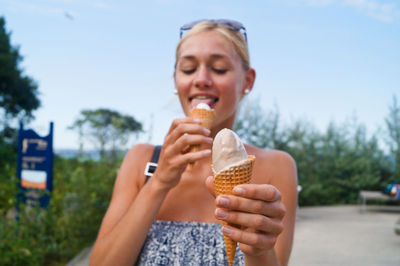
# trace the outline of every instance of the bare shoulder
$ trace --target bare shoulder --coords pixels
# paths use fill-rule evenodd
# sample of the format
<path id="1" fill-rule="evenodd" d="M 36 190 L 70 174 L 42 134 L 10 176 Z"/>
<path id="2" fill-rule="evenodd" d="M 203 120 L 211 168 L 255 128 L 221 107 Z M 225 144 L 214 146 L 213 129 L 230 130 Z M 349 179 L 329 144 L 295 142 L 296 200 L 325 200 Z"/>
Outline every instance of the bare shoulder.
<path id="1" fill-rule="evenodd" d="M 129 150 L 125 156 L 120 168 L 118 176 L 118 179 L 122 179 L 121 182 L 126 183 L 126 182 L 130 183 L 134 182 L 136 187 L 140 187 L 144 184 L 145 178 L 144 172 L 145 168 L 147 162 L 151 160 L 151 157 L 154 150 L 154 146 L 149 144 L 139 144 L 134 146 Z"/>
<path id="2" fill-rule="evenodd" d="M 132 164 L 136 164 L 147 161 L 149 156 L 150 158 L 154 150 L 154 146 L 149 144 L 138 144 L 134 146 L 127 152 L 127 153 L 124 158 L 122 165 L 127 164 L 128 167 Z"/>
<path id="3" fill-rule="evenodd" d="M 283 151 L 275 150 L 268 150 L 249 145 L 246 145 L 246 147 L 248 154 L 253 154 L 256 158 L 254 176 L 255 180 L 254 181 L 258 183 L 269 183 L 277 186 L 290 183 L 297 186 L 297 172 L 295 160 L 293 158 L 289 153 Z"/>
<path id="4" fill-rule="evenodd" d="M 143 157 L 144 154 L 152 154 L 153 150 L 154 150 L 154 146 L 149 144 L 138 144 L 134 146 L 126 153 L 125 160 L 127 157 L 130 158 Z"/>
<path id="5" fill-rule="evenodd" d="M 150 160 L 154 148 L 152 145 L 144 144 L 139 144 L 130 149 L 125 156 L 118 173 L 114 186 L 111 202 L 104 218 L 99 233 L 98 238 L 100 238 L 112 230 L 112 229 L 128 209 L 130 205 L 143 185 L 145 181 L 144 171 L 146 160 Z"/>

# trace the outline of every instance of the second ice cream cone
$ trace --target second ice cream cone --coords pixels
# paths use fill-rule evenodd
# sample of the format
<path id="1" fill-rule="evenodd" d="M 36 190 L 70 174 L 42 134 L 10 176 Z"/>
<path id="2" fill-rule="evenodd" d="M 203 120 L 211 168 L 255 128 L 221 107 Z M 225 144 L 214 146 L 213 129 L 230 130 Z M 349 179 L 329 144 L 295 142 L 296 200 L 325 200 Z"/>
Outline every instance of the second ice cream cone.
<path id="1" fill-rule="evenodd" d="M 248 155 L 248 159 L 222 170 L 217 173 L 214 172 L 214 185 L 216 196 L 224 194 L 231 195 L 234 187 L 238 185 L 243 184 L 249 183 L 251 178 L 255 160 L 255 156 L 251 155 Z M 227 253 L 228 261 L 229 265 L 232 266 L 236 250 L 237 243 L 228 237 L 224 236 L 225 245 Z M 227 224 L 226 222 L 222 222 L 223 226 Z M 236 227 L 235 225 L 229 224 L 227 225 L 231 226 Z"/>

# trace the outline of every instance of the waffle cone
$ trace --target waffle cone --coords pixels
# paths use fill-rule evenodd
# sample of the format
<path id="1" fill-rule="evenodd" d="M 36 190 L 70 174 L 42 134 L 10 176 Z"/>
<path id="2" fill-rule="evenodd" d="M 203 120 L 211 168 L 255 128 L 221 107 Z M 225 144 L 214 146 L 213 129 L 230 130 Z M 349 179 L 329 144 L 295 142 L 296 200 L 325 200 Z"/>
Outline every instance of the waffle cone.
<path id="1" fill-rule="evenodd" d="M 251 178 L 255 160 L 255 156 L 251 155 L 248 155 L 248 159 L 241 162 L 226 169 L 221 170 L 217 173 L 214 172 L 214 185 L 216 196 L 224 194 L 227 195 L 231 195 L 234 187 L 241 184 L 249 183 Z M 228 237 L 224 236 L 224 238 L 227 255 L 229 265 L 232 266 L 233 264 L 237 243 Z M 221 221 L 222 226 L 227 225 L 238 228 L 236 225 L 231 224 Z"/>
<path id="2" fill-rule="evenodd" d="M 210 130 L 215 117 L 215 110 L 213 109 L 208 110 L 204 109 L 197 108 L 193 108 L 190 112 L 189 117 L 199 119 L 201 122 L 202 126 Z"/>
<path id="3" fill-rule="evenodd" d="M 190 112 L 189 117 L 199 119 L 201 122 L 202 126 L 210 130 L 215 117 L 215 110 L 213 109 L 208 110 L 204 109 L 197 108 L 193 108 Z M 189 152 L 196 152 L 200 150 L 200 145 L 192 145 Z M 193 163 L 190 164 L 193 165 Z"/>

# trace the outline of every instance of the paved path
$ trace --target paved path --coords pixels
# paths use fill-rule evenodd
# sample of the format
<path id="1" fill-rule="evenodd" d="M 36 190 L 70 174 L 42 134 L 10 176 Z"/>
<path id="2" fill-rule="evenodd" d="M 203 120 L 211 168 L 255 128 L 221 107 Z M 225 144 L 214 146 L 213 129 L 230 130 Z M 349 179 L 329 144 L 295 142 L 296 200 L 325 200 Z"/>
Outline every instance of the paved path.
<path id="1" fill-rule="evenodd" d="M 397 207 L 397 211 L 379 211 L 370 209 L 361 214 L 358 206 L 338 206 L 336 207 L 318 207 L 300 208 L 296 225 L 295 239 L 289 266 L 296 266 L 322 265 L 333 266 L 345 265 L 358 266 L 400 266 L 400 236 L 395 234 L 394 229 L 395 222 L 400 218 L 400 213 Z"/>
<path id="2" fill-rule="evenodd" d="M 394 227 L 396 220 L 400 218 L 400 210 L 394 211 L 374 211 L 370 209 L 362 214 L 358 206 L 337 206 L 335 207 L 302 207 L 298 212 L 298 218 L 296 222 L 296 227 L 294 244 L 289 266 L 340 266 L 344 265 L 355 266 L 400 266 L 400 235 L 394 234 Z M 86 248 L 66 266 L 87 266 L 90 252 L 90 248 Z"/>

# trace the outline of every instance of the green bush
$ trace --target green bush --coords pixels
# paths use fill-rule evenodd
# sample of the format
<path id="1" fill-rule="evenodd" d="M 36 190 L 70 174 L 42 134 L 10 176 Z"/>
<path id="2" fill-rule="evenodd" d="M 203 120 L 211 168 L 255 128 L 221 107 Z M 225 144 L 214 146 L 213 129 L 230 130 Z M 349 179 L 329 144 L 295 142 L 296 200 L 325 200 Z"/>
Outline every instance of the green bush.
<path id="1" fill-rule="evenodd" d="M 13 145 L 5 142 L 0 134 L 0 217 L 4 215 L 8 209 L 15 206 L 15 196 L 17 192 L 16 163 L 16 154 L 15 149 Z"/>
<path id="2" fill-rule="evenodd" d="M 117 171 L 120 162 L 113 163 L 90 161 L 80 161 L 76 159 L 66 159 L 55 157 L 53 185 L 54 189 L 51 196 L 51 201 L 47 210 L 39 207 L 21 206 L 19 213 L 19 221 L 12 219 L 0 219 L 0 265 L 61 265 L 68 261 L 83 248 L 93 243 L 95 239 L 103 216 L 108 205 Z M 15 207 L 11 204 L 4 204 L 4 200 L 15 203 L 15 194 L 7 193 L 8 199 L 2 198 L 1 206 Z M 15 186 L 16 178 L 10 178 L 6 184 Z"/>
<path id="3" fill-rule="evenodd" d="M 311 124 L 306 121 L 298 120 L 285 126 L 281 121 L 278 108 L 268 111 L 263 110 L 258 102 L 250 102 L 244 105 L 235 124 L 234 129 L 245 142 L 266 149 L 271 148 L 285 151 L 292 155 L 297 165 L 299 184 L 303 187 L 299 196 L 299 202 L 300 206 L 342 204 L 357 203 L 359 190 L 381 190 L 392 181 L 400 182 L 400 176 L 395 174 L 396 165 L 393 154 L 387 154 L 379 144 L 377 134 L 368 136 L 364 125 L 358 123 L 356 119 L 340 124 L 331 123 L 325 132 L 319 131 Z M 392 126 L 400 133 L 400 122 L 393 123 L 398 127 Z M 396 108 L 399 110 L 396 114 L 400 116 L 400 108 Z M 396 121 L 400 121 L 400 117 L 396 116 Z M 385 138 L 380 133 L 381 141 Z"/>
<path id="4" fill-rule="evenodd" d="M 364 127 L 360 125 L 346 125 L 338 126 L 331 124 L 325 134 L 311 132 L 307 134 L 308 138 L 304 138 L 295 146 L 289 145 L 283 149 L 293 155 L 297 163 L 298 169 L 299 182 L 303 188 L 299 196 L 299 201 L 301 205 L 324 205 L 357 203 L 359 190 L 382 190 L 384 185 L 388 184 L 392 175 L 390 172 L 390 163 L 379 146 L 375 137 L 367 138 Z"/>

